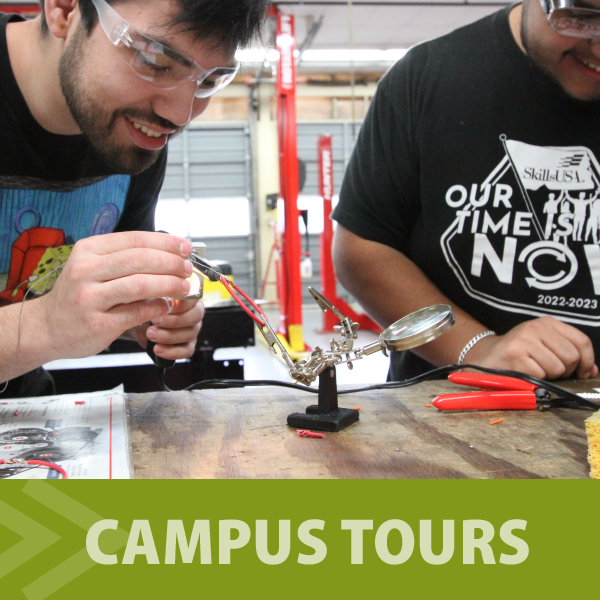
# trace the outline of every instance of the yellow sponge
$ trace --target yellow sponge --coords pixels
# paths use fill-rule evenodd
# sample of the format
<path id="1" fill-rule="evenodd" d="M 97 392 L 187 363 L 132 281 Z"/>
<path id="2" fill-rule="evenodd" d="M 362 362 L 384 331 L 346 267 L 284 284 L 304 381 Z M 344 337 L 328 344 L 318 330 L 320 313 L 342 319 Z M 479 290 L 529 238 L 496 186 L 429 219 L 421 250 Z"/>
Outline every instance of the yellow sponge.
<path id="1" fill-rule="evenodd" d="M 596 479 L 600 479 L 600 410 L 584 421 L 585 422 L 588 441 L 588 458 L 590 466 L 590 477 Z"/>

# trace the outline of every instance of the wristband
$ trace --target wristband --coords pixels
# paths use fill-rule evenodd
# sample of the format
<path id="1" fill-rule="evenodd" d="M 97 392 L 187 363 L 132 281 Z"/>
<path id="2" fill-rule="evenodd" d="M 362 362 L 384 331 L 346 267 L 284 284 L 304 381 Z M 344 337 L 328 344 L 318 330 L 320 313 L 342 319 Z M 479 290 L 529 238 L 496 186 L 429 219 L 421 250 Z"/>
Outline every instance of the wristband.
<path id="1" fill-rule="evenodd" d="M 496 334 L 493 330 L 488 330 L 482 332 L 478 334 L 469 341 L 465 346 L 461 352 L 459 356 L 457 364 L 462 365 L 467 354 L 480 340 L 488 336 L 495 336 Z"/>

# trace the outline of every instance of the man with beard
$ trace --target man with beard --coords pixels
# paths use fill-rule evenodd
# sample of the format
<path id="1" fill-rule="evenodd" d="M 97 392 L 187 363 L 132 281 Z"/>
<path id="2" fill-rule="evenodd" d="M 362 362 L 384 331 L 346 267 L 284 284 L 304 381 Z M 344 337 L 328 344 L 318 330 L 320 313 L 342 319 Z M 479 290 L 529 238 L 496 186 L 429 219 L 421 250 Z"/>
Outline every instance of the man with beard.
<path id="1" fill-rule="evenodd" d="M 51 360 L 95 355 L 124 333 L 146 346 L 148 339 L 156 343 L 155 354 L 165 359 L 179 359 L 192 355 L 204 310 L 201 302 L 190 300 L 174 302 L 169 297 L 185 296 L 189 289 L 191 243 L 184 239 L 154 232 L 154 210 L 165 171 L 167 142 L 206 109 L 211 95 L 231 81 L 236 72 L 235 51 L 258 34 L 268 2 L 262 0 L 44 0 L 40 18 L 25 22 L 16 15 L 0 17 L 0 272 L 0 383 L 13 379 L 4 391 L 6 396 L 32 395 L 50 392 L 39 366 Z M 21 300 L 29 300 L 21 313 Z"/>
<path id="2" fill-rule="evenodd" d="M 525 0 L 443 37 L 416 46 L 383 77 L 359 136 L 333 216 L 338 222 L 334 246 L 334 262 L 341 282 L 383 327 L 424 305 L 451 304 L 457 317 L 456 326 L 442 337 L 411 352 L 393 353 L 389 377 L 396 381 L 442 365 L 460 363 L 521 371 L 541 378 L 594 377 L 599 373 L 594 358 L 600 351 L 600 250 L 597 244 L 573 238 L 575 216 L 566 202 L 550 227 L 545 227 L 544 207 L 550 196 L 595 198 L 600 186 L 600 105 L 600 0 Z"/>

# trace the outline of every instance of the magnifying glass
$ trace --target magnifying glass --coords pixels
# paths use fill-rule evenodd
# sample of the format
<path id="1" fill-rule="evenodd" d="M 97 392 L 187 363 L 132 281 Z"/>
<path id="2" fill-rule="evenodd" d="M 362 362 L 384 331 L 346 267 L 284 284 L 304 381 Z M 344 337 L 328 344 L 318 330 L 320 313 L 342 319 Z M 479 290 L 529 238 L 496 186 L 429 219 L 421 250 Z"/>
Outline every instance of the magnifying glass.
<path id="1" fill-rule="evenodd" d="M 364 347 L 361 352 L 366 356 L 382 350 L 401 351 L 417 347 L 435 339 L 453 326 L 455 322 L 455 317 L 450 305 L 435 305 L 418 310 L 408 315 L 392 324 L 380 335 L 378 340 Z"/>

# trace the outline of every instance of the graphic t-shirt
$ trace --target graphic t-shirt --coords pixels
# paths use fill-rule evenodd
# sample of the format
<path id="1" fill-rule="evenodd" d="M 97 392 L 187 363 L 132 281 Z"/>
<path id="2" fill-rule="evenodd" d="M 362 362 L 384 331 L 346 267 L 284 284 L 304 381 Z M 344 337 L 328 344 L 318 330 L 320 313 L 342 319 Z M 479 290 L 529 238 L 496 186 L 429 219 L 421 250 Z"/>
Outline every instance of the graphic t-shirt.
<path id="1" fill-rule="evenodd" d="M 509 7 L 439 39 L 416 46 L 383 77 L 352 156 L 333 218 L 362 238 L 390 245 L 412 259 L 443 293 L 487 327 L 501 334 L 527 319 L 549 315 L 578 327 L 593 340 L 596 356 L 600 358 L 600 135 L 600 102 L 579 102 L 569 97 L 522 53 L 509 30 Z M 398 379 L 418 373 L 431 367 L 410 352 L 392 354 L 391 378 Z"/>
<path id="2" fill-rule="evenodd" d="M 33 117 L 21 93 L 11 69 L 6 40 L 7 22 L 21 20 L 17 15 L 0 15 L 0 120 L 2 131 L 0 138 L 0 307 L 21 301 L 29 290 L 28 299 L 49 292 L 59 273 L 43 277 L 67 260 L 74 244 L 82 238 L 118 231 L 141 230 L 154 231 L 154 212 L 166 166 L 166 149 L 155 164 L 138 176 L 120 175 L 101 161 L 83 135 L 65 136 L 50 133 L 41 127 Z"/>

